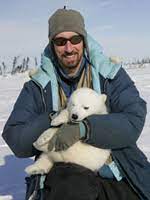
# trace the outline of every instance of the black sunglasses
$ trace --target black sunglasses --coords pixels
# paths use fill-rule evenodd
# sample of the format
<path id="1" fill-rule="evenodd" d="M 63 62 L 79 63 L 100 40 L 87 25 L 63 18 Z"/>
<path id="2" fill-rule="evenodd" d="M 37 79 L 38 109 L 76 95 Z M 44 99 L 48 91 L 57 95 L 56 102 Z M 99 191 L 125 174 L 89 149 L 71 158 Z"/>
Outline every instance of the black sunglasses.
<path id="1" fill-rule="evenodd" d="M 65 38 L 61 37 L 55 38 L 52 40 L 55 45 L 58 46 L 62 46 L 66 45 L 67 41 L 70 41 L 71 43 L 71 44 L 75 45 L 80 43 L 83 39 L 84 38 L 80 35 L 75 35 L 70 38 Z"/>

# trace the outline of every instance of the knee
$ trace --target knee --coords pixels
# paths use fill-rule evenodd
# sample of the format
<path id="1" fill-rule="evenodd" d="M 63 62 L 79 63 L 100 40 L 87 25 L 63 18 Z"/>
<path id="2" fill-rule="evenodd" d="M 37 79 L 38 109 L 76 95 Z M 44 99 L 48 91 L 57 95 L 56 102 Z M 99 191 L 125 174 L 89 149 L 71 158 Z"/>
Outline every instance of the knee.
<path id="1" fill-rule="evenodd" d="M 73 164 L 62 164 L 58 165 L 55 165 L 53 169 L 51 171 L 46 179 L 45 184 L 45 185 L 47 189 L 49 188 L 51 194 L 50 194 L 49 198 L 53 200 L 77 200 L 75 199 L 81 200 L 79 199 L 86 200 L 96 200 L 98 195 L 98 191 L 97 180 L 94 173 L 90 170 L 80 166 Z"/>

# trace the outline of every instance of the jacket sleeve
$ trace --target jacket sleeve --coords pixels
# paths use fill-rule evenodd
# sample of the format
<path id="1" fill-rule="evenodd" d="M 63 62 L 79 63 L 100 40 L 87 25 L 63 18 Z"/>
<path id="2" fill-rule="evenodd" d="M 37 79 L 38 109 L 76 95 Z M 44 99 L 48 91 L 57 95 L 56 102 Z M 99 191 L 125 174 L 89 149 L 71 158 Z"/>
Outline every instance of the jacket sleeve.
<path id="1" fill-rule="evenodd" d="M 122 67 L 118 72 L 114 79 L 109 81 L 107 88 L 107 93 L 109 101 L 110 107 L 111 112 L 106 115 L 94 115 L 87 118 L 91 132 L 90 132 L 88 140 L 86 142 L 100 148 L 109 149 L 117 149 L 131 146 L 131 145 L 135 144 L 142 131 L 144 125 L 146 114 L 146 102 L 140 97 L 138 92 L 133 82 Z"/>
<path id="2" fill-rule="evenodd" d="M 39 153 L 33 146 L 33 142 L 37 139 L 42 132 L 50 127 L 50 124 L 47 112 L 42 111 L 42 102 L 40 93 L 35 84 L 30 81 L 31 82 L 25 83 L 25 84 L 15 104 L 12 112 L 4 128 L 2 135 L 4 139 L 14 153 L 17 157 L 28 157 L 33 156 Z M 40 104 L 39 102 L 41 102 L 41 106 Z"/>

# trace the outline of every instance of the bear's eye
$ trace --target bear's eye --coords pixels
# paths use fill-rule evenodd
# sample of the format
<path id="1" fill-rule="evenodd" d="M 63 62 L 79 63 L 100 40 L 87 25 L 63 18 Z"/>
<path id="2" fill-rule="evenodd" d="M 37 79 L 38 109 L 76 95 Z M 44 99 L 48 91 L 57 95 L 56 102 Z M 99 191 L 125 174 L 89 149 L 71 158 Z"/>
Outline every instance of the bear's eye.
<path id="1" fill-rule="evenodd" d="M 84 109 L 87 110 L 90 108 L 87 106 L 85 106 Z"/>

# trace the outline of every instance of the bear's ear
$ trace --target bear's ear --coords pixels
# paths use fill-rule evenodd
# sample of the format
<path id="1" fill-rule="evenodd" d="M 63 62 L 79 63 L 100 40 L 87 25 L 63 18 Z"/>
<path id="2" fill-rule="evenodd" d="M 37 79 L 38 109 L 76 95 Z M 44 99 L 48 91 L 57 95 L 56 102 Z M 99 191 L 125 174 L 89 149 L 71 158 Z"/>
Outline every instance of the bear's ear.
<path id="1" fill-rule="evenodd" d="M 104 102 L 106 102 L 107 96 L 105 94 L 101 94 L 100 97 L 100 99 Z"/>

